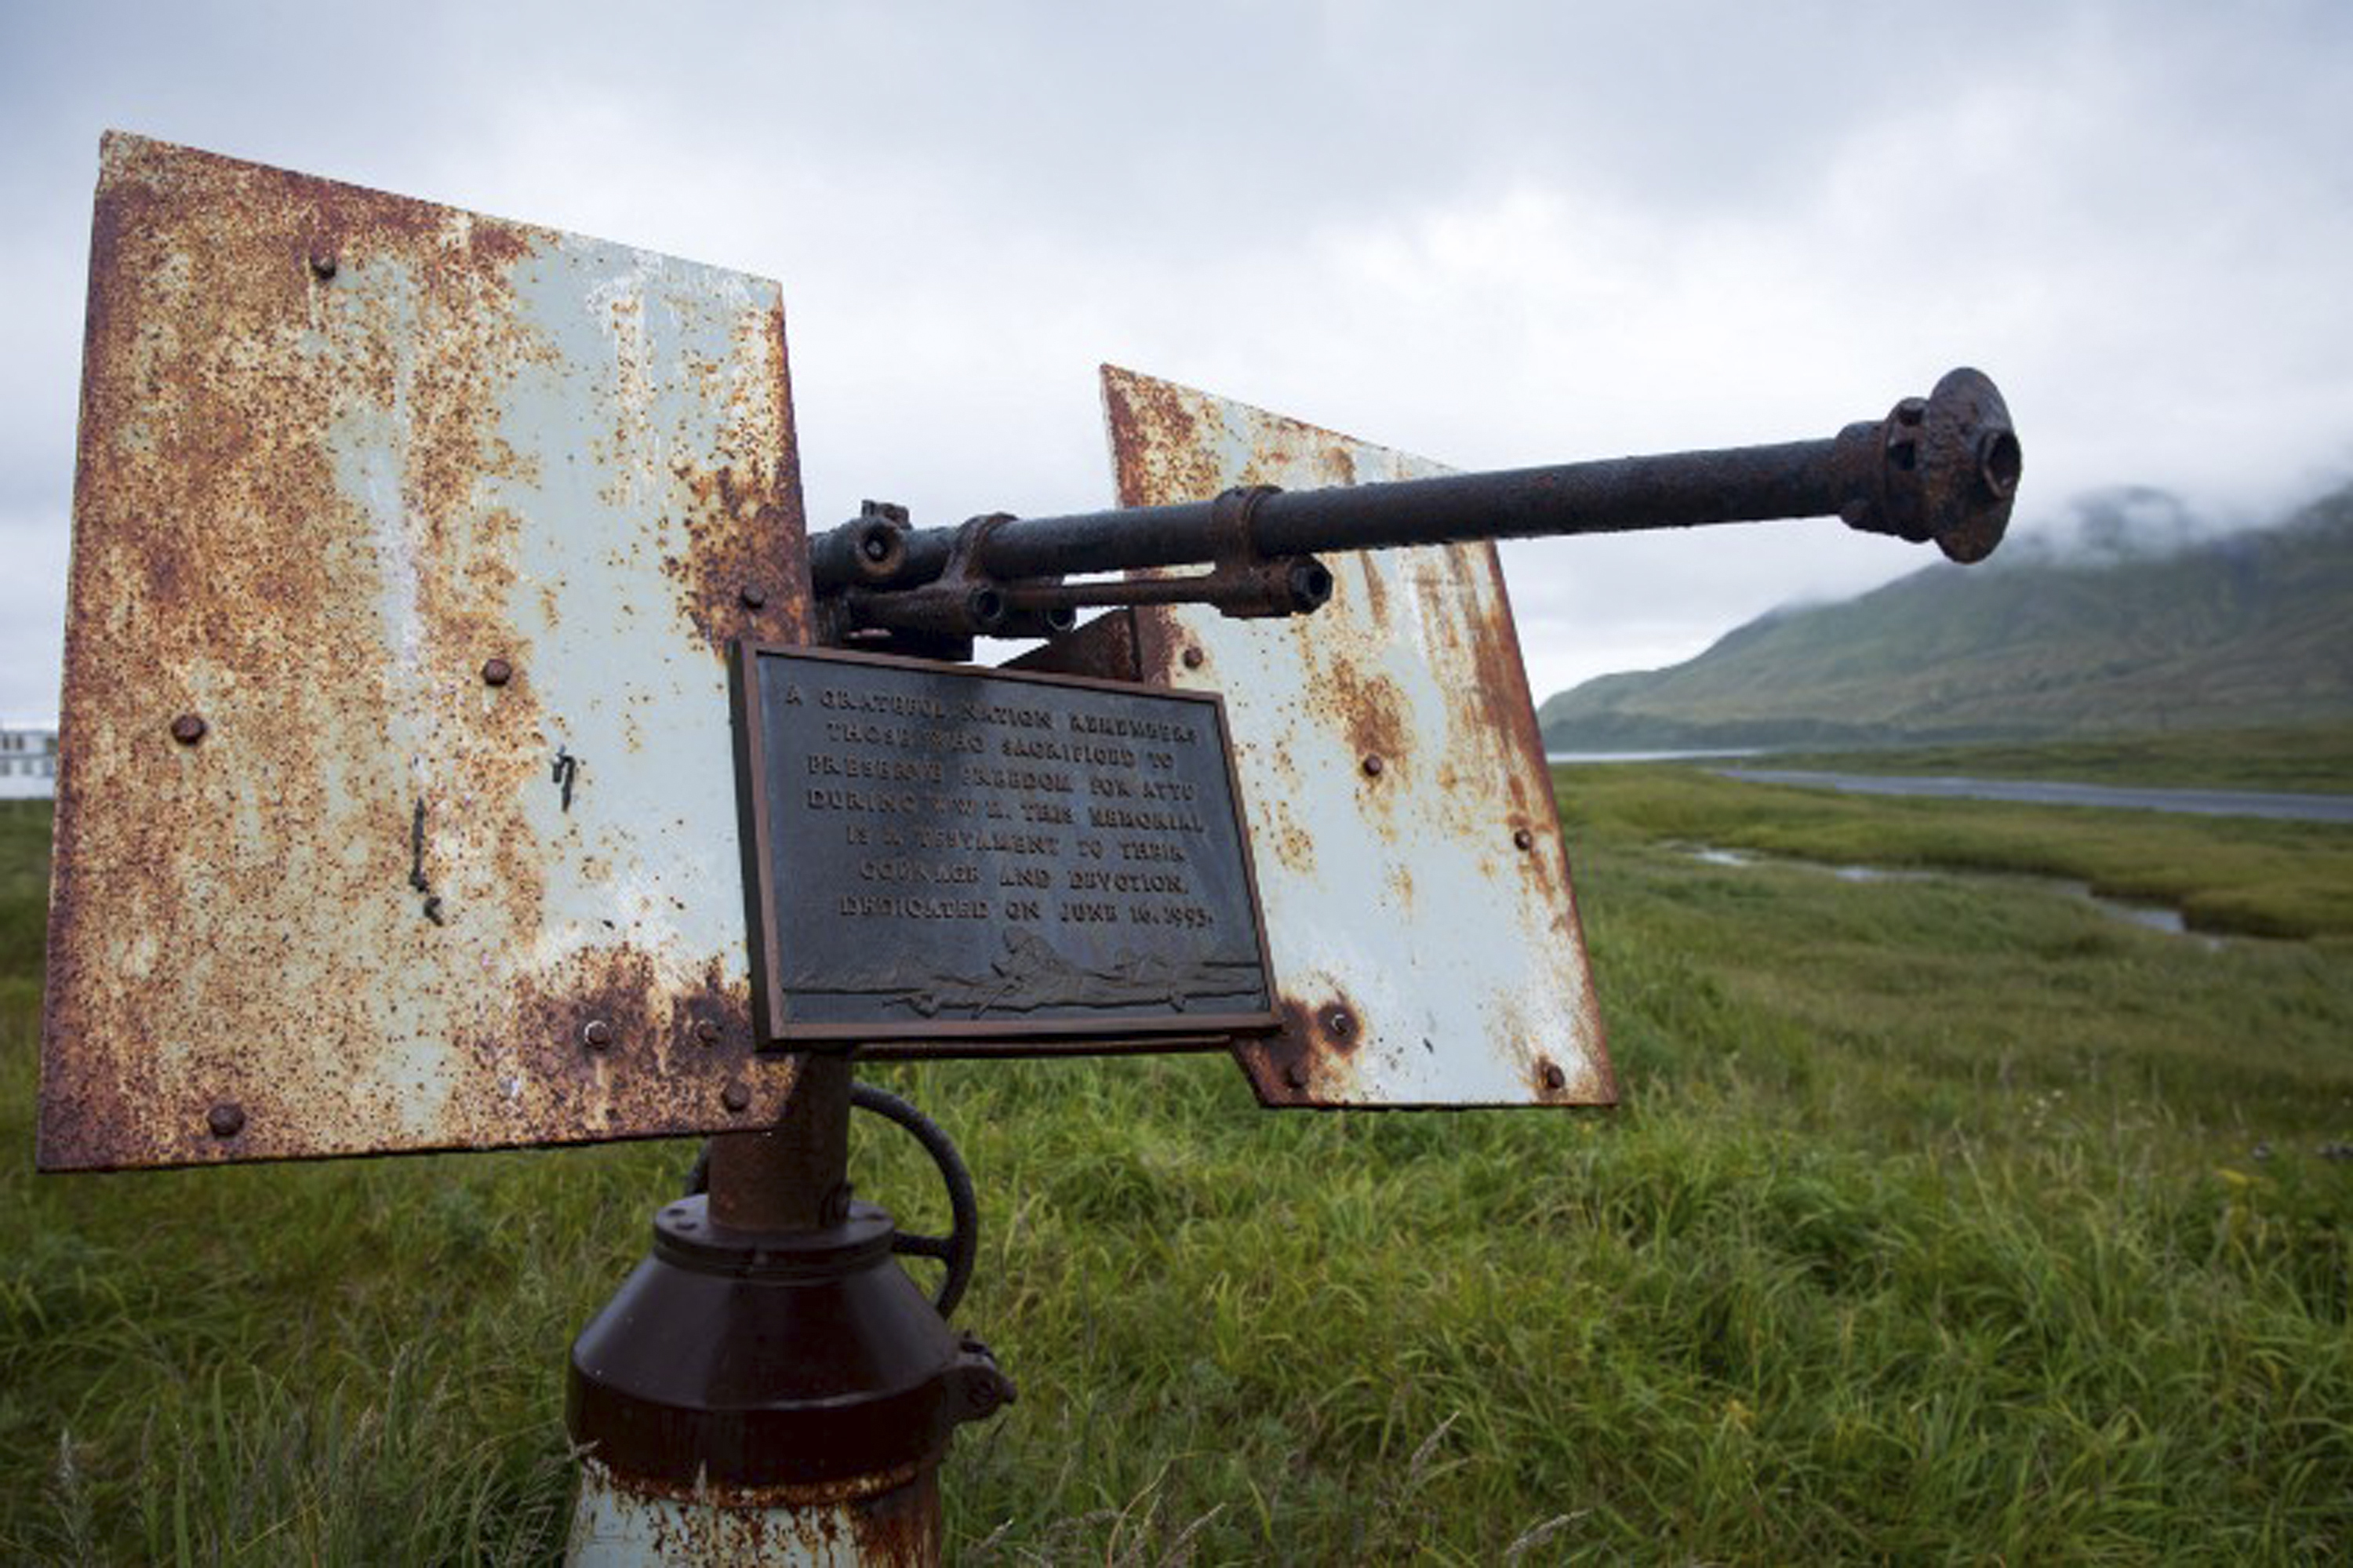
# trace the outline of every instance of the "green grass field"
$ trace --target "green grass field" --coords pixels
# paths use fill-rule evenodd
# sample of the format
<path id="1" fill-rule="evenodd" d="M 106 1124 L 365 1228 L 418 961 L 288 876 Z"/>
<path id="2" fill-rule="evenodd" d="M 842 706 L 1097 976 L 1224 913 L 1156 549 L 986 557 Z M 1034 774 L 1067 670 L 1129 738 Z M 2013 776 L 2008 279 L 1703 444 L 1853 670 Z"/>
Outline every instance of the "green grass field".
<path id="1" fill-rule="evenodd" d="M 1827 789 L 1723 780 L 1699 766 L 1624 766 L 1569 768 L 1566 811 L 1573 845 L 1582 837 L 1605 846 L 1626 842 L 1725 847 L 1820 863 L 2074 879 L 2106 895 L 2173 906 L 2194 930 L 2249 936 L 2353 938 L 2353 830 L 2252 819 L 2192 817 L 2152 812 L 1849 795 Z"/>
<path id="2" fill-rule="evenodd" d="M 2353 726 L 2339 724 L 2283 728 L 2108 735 L 2063 741 L 1890 748 L 1847 752 L 1776 752 L 1769 765 L 1889 774 L 1933 774 L 2185 788 L 2201 787 L 2336 793 L 2353 792 Z"/>
<path id="3" fill-rule="evenodd" d="M 1627 1104 L 1615 1114 L 1266 1115 L 1217 1057 L 878 1070 L 952 1128 L 979 1178 L 987 1234 L 964 1319 L 989 1340 L 1022 1388 L 1016 1407 L 960 1438 L 945 1475 L 952 1559 L 966 1563 L 2324 1562 L 2353 1557 L 2353 938 L 2337 919 L 2353 879 L 2353 830 L 2200 826 L 2147 817 L 1805 796 L 1658 768 L 1562 774 L 1581 906 Z M 27 1562 L 545 1562 L 560 1552 L 570 1483 L 559 1408 L 569 1338 L 620 1281 L 693 1153 L 688 1144 L 89 1178 L 31 1174 L 43 810 L 0 810 L 0 1556 Z M 1708 866 L 1691 842 L 1885 864 L 2129 871 L 2317 935 L 2207 946 L 2118 923 L 2078 900 L 1979 876 L 1850 885 L 1799 865 Z M 860 1152 L 861 1189 L 935 1224 L 915 1154 L 880 1137 Z"/>

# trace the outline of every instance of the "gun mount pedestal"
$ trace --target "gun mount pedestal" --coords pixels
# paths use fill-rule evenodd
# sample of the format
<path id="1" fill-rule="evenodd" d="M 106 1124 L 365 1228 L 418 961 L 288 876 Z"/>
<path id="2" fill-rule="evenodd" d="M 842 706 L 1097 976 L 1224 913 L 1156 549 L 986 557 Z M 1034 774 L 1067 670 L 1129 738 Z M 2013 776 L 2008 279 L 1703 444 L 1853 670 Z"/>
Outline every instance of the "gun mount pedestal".
<path id="1" fill-rule="evenodd" d="M 567 1428 L 585 1454 L 567 1554 L 579 1566 L 710 1563 L 932 1564 L 940 1559 L 939 1466 L 956 1425 L 999 1410 L 1014 1391 L 983 1345 L 951 1331 L 942 1312 L 892 1260 L 897 1232 L 882 1208 L 852 1200 L 844 1175 L 850 1086 L 847 1056 L 808 1056 L 777 1128 L 714 1139 L 710 1160 L 711 1191 L 667 1205 L 656 1215 L 654 1249 L 574 1344 L 567 1391 Z"/>

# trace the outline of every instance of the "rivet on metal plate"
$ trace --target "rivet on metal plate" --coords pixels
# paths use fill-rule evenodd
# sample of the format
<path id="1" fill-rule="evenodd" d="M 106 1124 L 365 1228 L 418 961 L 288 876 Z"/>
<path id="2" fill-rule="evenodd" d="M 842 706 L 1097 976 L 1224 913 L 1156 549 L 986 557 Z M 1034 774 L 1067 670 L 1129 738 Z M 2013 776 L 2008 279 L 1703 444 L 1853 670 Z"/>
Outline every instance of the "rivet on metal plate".
<path id="1" fill-rule="evenodd" d="M 1297 1061 L 1284 1066 L 1282 1073 L 1283 1081 L 1293 1090 L 1301 1090 L 1306 1086 L 1308 1075 L 1303 1067 Z"/>
<path id="2" fill-rule="evenodd" d="M 310 270 L 316 278 L 323 281 L 334 278 L 339 269 L 338 258 L 332 250 L 312 250 L 308 260 Z"/>
<path id="3" fill-rule="evenodd" d="M 1378 755 L 1366 757 L 1360 765 L 1362 772 L 1368 778 L 1377 778 L 1383 773 L 1385 767 L 1384 759 Z"/>
<path id="4" fill-rule="evenodd" d="M 751 1098 L 748 1089 L 740 1084 L 731 1083 L 723 1089 L 721 1100 L 723 1107 L 731 1113 L 741 1113 L 749 1107 Z"/>
<path id="5" fill-rule="evenodd" d="M 1532 832 L 1525 827 L 1514 831 L 1514 841 L 1516 848 L 1524 852 L 1532 850 L 1535 843 L 1535 837 Z"/>
<path id="6" fill-rule="evenodd" d="M 708 1046 L 717 1043 L 720 1037 L 720 1029 L 713 1022 L 707 1020 L 697 1021 L 693 1028 L 694 1037 L 699 1044 Z"/>
<path id="7" fill-rule="evenodd" d="M 1557 1093 L 1566 1086 L 1567 1079 L 1565 1072 L 1558 1065 L 1546 1061 L 1541 1066 L 1541 1078 L 1546 1091 Z"/>
<path id="8" fill-rule="evenodd" d="M 493 657 L 485 662 L 481 670 L 481 679 L 491 687 L 501 687 L 511 681 L 513 673 L 512 664 L 504 658 Z"/>
<path id="9" fill-rule="evenodd" d="M 244 1128 L 246 1118 L 241 1107 L 234 1103 L 223 1102 L 213 1106 L 207 1113 L 206 1123 L 209 1131 L 214 1137 L 226 1139 L 236 1136 Z"/>
<path id="10" fill-rule="evenodd" d="M 1187 669 L 1199 669 L 1205 662 L 1206 656 L 1203 650 L 1198 646 L 1188 646 L 1183 652 L 1182 662 Z"/>
<path id="11" fill-rule="evenodd" d="M 740 589 L 739 598 L 744 608 L 754 610 L 762 609 L 768 600 L 765 590 L 755 585 L 745 585 Z"/>
<path id="12" fill-rule="evenodd" d="M 199 715 L 191 713 L 179 715 L 171 724 L 170 732 L 174 739 L 183 745 L 193 746 L 202 739 L 207 732 L 207 723 Z"/>
<path id="13" fill-rule="evenodd" d="M 1356 1021 L 1350 1012 L 1341 1008 L 1334 1008 L 1327 1012 L 1324 1021 L 1327 1031 L 1336 1038 L 1345 1039 L 1350 1037 L 1356 1031 Z"/>
<path id="14" fill-rule="evenodd" d="M 612 1025 L 605 1020 L 592 1020 L 582 1030 L 582 1041 L 588 1048 L 600 1050 L 609 1046 L 613 1038 Z"/>

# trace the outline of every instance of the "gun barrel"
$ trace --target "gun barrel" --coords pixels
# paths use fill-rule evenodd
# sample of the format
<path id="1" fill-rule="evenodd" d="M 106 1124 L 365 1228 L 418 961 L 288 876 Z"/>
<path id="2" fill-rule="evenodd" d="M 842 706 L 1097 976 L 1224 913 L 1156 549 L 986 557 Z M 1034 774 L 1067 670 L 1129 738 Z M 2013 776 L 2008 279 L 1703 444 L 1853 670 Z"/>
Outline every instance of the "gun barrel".
<path id="1" fill-rule="evenodd" d="M 1262 557 L 1495 539 L 1559 536 L 1837 514 L 1854 528 L 1936 544 L 1952 559 L 1970 563 L 1991 553 L 2007 526 L 2021 467 L 2021 450 L 2001 395 L 1983 374 L 1965 368 L 1947 374 L 1926 398 L 1905 398 L 1883 419 L 1851 424 L 1830 439 L 1314 490 L 1265 492 L 1246 512 L 1250 546 Z M 999 581 L 1204 563 L 1220 558 L 1219 504 L 1204 502 L 999 521 L 985 535 L 974 565 Z M 856 585 L 880 588 L 912 587 L 936 579 L 947 567 L 955 529 L 898 531 L 885 547 L 870 518 L 822 535 L 811 552 L 819 593 Z"/>

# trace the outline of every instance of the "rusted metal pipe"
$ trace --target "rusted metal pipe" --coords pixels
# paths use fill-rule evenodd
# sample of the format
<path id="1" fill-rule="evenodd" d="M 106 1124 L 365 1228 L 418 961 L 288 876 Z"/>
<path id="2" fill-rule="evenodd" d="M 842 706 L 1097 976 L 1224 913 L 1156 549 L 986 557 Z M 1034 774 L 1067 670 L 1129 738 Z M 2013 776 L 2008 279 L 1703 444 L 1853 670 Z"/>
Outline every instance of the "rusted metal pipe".
<path id="1" fill-rule="evenodd" d="M 1259 557 L 1498 539 L 1572 535 L 1836 514 L 1855 529 L 1936 544 L 1954 561 L 1976 562 L 1992 552 L 2007 527 L 2021 468 L 2021 449 L 2001 394 L 1983 373 L 1965 368 L 1947 373 L 1926 397 L 1904 398 L 1882 419 L 1850 424 L 1830 439 L 1260 495 L 1249 514 L 1249 542 Z M 1198 564 L 1220 558 L 1219 503 L 1204 502 L 997 521 L 975 554 L 975 566 L 997 581 Z M 887 523 L 871 514 L 815 541 L 811 555 L 817 591 L 914 589 L 947 570 L 956 529 L 906 530 L 892 548 Z"/>
<path id="2" fill-rule="evenodd" d="M 709 1154 L 709 1212 L 712 1222 L 738 1230 L 762 1232 L 815 1230 L 838 1222 L 848 1199 L 847 1165 L 852 1071 L 848 1054 L 812 1054 L 802 1057 L 794 1086 L 777 1124 L 763 1131 L 718 1135 L 711 1140 Z"/>

